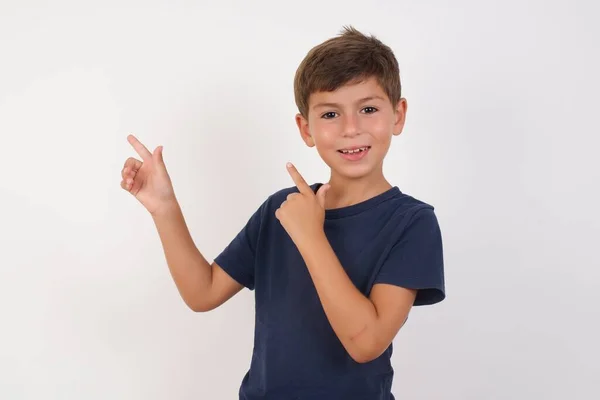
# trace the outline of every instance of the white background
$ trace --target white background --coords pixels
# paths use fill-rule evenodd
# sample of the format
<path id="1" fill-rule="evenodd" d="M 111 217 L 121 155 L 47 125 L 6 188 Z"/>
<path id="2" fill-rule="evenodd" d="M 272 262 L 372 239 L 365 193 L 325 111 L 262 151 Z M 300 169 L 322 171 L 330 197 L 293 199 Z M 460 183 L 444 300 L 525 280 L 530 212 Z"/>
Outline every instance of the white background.
<path id="1" fill-rule="evenodd" d="M 125 136 L 132 131 L 151 149 L 160 145 L 194 239 L 207 258 L 214 259 L 268 194 L 292 184 L 284 165 L 292 160 L 309 182 L 322 181 L 328 177 L 324 163 L 301 140 L 294 123 L 293 74 L 309 48 L 338 33 L 345 23 L 375 35 L 393 48 L 400 64 L 404 95 L 409 103 L 405 131 L 394 140 L 385 168 L 387 178 L 403 191 L 435 206 L 443 232 L 448 298 L 437 306 L 416 309 L 394 343 L 395 394 L 398 399 L 600 399 L 598 376 L 600 303 L 598 241 L 600 237 L 598 140 L 600 78 L 598 3 L 593 1 L 398 1 L 206 2 L 198 1 L 40 2 L 1 0 L 0 9 L 0 399 L 234 399 L 251 358 L 253 325 L 253 296 L 246 289 L 216 311 L 199 315 L 186 308 L 171 279 L 152 220 L 142 206 L 119 186 L 122 162 L 134 153 Z"/>

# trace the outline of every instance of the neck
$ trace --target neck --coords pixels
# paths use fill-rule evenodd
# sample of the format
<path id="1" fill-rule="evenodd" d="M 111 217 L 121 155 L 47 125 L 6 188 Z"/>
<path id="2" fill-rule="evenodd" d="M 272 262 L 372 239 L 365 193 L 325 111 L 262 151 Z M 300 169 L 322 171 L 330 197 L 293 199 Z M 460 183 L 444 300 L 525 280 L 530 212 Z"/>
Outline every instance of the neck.
<path id="1" fill-rule="evenodd" d="M 393 187 L 385 178 L 382 172 L 359 178 L 350 178 L 341 176 L 336 174 L 332 171 L 329 182 L 330 188 L 327 193 L 325 208 L 332 209 L 350 206 L 362 202 L 378 195 Z"/>

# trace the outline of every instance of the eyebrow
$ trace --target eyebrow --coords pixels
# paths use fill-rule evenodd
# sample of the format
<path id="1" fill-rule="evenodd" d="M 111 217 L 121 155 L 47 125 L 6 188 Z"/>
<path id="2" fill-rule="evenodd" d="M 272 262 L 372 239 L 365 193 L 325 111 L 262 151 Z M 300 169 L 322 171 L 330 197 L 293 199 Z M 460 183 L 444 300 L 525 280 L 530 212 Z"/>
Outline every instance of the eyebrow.
<path id="1" fill-rule="evenodd" d="M 338 103 L 322 102 L 313 106 L 314 109 L 319 108 L 327 107 L 328 108 L 338 108 L 342 106 Z M 363 98 L 356 101 L 356 104 L 358 104 L 377 99 L 380 100 L 385 100 L 380 96 L 369 96 L 364 98 Z"/>

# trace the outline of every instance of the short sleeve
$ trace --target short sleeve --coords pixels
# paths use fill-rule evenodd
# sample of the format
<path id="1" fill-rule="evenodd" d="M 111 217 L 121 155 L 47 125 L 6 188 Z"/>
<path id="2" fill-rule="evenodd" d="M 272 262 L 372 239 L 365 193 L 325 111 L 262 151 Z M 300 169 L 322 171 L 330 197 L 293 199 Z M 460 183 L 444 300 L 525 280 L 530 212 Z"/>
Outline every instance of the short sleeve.
<path id="1" fill-rule="evenodd" d="M 265 207 L 264 202 L 254 213 L 234 238 L 214 260 L 224 271 L 240 284 L 253 291 L 254 286 L 256 251 L 261 226 L 263 218 L 263 211 Z"/>
<path id="2" fill-rule="evenodd" d="M 375 279 L 374 284 L 381 283 L 391 284 L 411 289 L 418 290 L 414 306 L 431 305 L 442 301 L 445 297 L 444 265 L 442 237 L 440 227 L 433 209 L 427 208 L 416 212 L 398 239 L 398 241 L 392 248 Z"/>

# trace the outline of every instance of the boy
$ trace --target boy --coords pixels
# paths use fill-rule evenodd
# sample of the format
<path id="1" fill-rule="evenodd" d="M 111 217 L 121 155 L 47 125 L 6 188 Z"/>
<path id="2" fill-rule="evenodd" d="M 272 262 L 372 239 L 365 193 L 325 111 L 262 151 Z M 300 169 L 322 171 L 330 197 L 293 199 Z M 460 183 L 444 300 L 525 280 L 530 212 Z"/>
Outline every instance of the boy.
<path id="1" fill-rule="evenodd" d="M 241 382 L 239 399 L 395 399 L 391 391 L 393 372 L 390 360 L 393 339 L 406 320 L 412 305 L 434 304 L 445 298 L 441 232 L 432 206 L 403 193 L 384 178 L 382 168 L 392 137 L 402 132 L 408 103 L 402 98 L 398 64 L 391 50 L 376 38 L 366 36 L 352 28 L 346 28 L 343 33 L 313 48 L 299 66 L 294 81 L 296 102 L 299 110 L 296 120 L 303 142 L 316 149 L 331 171 L 328 183 L 308 185 L 292 164 L 286 166 L 295 185 L 273 194 L 259 207 L 233 241 L 210 264 L 194 245 L 175 196 L 162 156 L 161 145 L 151 153 L 132 135 L 127 138 L 143 160 L 127 159 L 123 170 L 121 186 L 132 194 L 147 208 L 156 224 L 169 268 L 182 298 L 192 310 L 206 312 L 219 306 L 245 287 L 255 291 L 256 304 L 254 349 L 249 370 Z"/>

